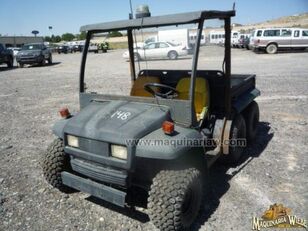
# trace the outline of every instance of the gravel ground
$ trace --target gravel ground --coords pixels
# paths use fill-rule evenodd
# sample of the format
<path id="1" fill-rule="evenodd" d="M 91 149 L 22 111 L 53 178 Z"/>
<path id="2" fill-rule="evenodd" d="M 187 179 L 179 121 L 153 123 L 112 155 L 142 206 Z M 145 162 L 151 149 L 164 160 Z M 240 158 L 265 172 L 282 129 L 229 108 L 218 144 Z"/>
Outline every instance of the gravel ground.
<path id="1" fill-rule="evenodd" d="M 40 162 L 42 156 L 48 145 L 54 138 L 51 132 L 51 127 L 59 118 L 58 109 L 63 106 L 68 106 L 71 111 L 78 111 L 78 76 L 81 54 L 69 54 L 65 55 L 53 55 L 54 64 L 41 67 L 15 68 L 8 70 L 1 65 L 0 70 L 0 224 L 0 230 L 35 230 L 156 230 L 143 210 L 121 209 L 82 193 L 63 194 L 49 186 L 43 178 Z M 251 230 L 251 216 L 260 216 L 272 203 L 281 203 L 292 209 L 292 213 L 303 218 L 308 218 L 307 206 L 308 202 L 308 92 L 308 53 L 280 53 L 275 55 L 255 54 L 249 51 L 233 49 L 232 54 L 232 72 L 245 74 L 252 73 L 257 74 L 257 84 L 262 93 L 258 100 L 261 113 L 258 135 L 254 144 L 247 149 L 240 165 L 231 169 L 217 164 L 211 169 L 212 189 L 207 199 L 205 210 L 196 226 L 196 230 L 231 230 L 244 231 Z M 110 91 L 110 80 L 118 86 L 118 92 L 129 92 L 128 65 L 122 58 L 118 58 L 122 51 L 115 51 L 104 54 L 90 54 L 88 74 L 94 78 L 94 83 L 102 78 L 99 70 L 105 70 L 104 82 L 96 85 L 106 92 Z M 208 47 L 201 50 L 200 66 L 208 69 L 212 66 L 217 69 L 221 67 L 221 57 L 216 56 L 216 52 L 221 53 L 221 48 Z M 182 68 L 190 61 L 184 59 L 174 61 L 166 61 L 167 65 Z M 152 61 L 147 64 L 152 67 L 160 66 L 160 62 Z M 105 62 L 101 62 L 104 57 Z"/>

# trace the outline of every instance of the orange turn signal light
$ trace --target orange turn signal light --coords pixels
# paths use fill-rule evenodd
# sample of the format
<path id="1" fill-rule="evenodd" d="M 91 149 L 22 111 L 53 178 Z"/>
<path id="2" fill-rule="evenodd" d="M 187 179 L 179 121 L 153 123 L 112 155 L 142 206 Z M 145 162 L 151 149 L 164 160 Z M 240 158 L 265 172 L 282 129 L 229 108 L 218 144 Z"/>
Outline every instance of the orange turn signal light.
<path id="1" fill-rule="evenodd" d="M 164 121 L 162 125 L 162 130 L 163 130 L 165 134 L 170 135 L 174 132 L 174 123 L 169 121 Z"/>
<path id="2" fill-rule="evenodd" d="M 64 107 L 66 108 L 61 108 L 59 111 L 60 114 L 62 118 L 66 118 L 65 119 L 70 117 L 71 115 L 68 109 L 69 108 Z"/>

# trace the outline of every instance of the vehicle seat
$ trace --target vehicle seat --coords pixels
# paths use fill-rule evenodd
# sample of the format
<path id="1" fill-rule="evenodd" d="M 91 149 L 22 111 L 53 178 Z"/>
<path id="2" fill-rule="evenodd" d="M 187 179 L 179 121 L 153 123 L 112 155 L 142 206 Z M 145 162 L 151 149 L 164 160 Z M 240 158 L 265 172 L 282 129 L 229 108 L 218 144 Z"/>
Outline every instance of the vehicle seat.
<path id="1" fill-rule="evenodd" d="M 209 96 L 210 98 L 208 81 L 204 78 L 196 77 L 194 101 L 197 119 L 198 121 L 204 117 L 208 110 L 209 104 Z M 189 98 L 190 82 L 191 78 L 190 77 L 186 77 L 181 79 L 180 79 L 178 83 L 177 84 L 176 89 L 179 93 L 178 95 L 178 99 L 188 100 Z"/>
<path id="2" fill-rule="evenodd" d="M 144 89 L 144 85 L 147 83 L 160 83 L 160 79 L 159 77 L 149 76 L 140 76 L 134 81 L 130 94 L 131 96 L 148 97 L 153 97 L 153 95 L 152 95 Z"/>

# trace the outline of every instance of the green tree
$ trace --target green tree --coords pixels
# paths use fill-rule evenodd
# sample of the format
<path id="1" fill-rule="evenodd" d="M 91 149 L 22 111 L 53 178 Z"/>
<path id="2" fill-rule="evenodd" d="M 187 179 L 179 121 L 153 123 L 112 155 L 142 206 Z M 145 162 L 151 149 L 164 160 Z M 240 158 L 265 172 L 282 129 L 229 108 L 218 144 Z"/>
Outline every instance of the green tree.
<path id="1" fill-rule="evenodd" d="M 56 43 L 60 42 L 61 41 L 61 37 L 58 35 L 56 36 L 52 35 L 51 38 L 51 42 Z"/>
<path id="2" fill-rule="evenodd" d="M 64 33 L 66 34 L 62 34 L 61 38 L 63 39 L 61 40 L 67 41 L 71 41 L 76 37 L 71 33 Z"/>
<path id="3" fill-rule="evenodd" d="M 111 31 L 113 32 L 109 32 L 109 37 L 119 37 L 123 36 L 121 32 L 117 31 Z"/>
<path id="4" fill-rule="evenodd" d="M 77 40 L 85 40 L 86 38 L 86 32 L 82 31 L 84 32 L 80 32 L 82 33 L 76 35 L 75 38 L 76 36 Z"/>
<path id="5" fill-rule="evenodd" d="M 60 42 L 61 41 L 61 37 L 58 35 L 56 36 L 55 37 L 55 42 Z"/>
<path id="6" fill-rule="evenodd" d="M 44 39 L 44 41 L 48 42 L 52 42 L 52 41 L 51 37 L 47 36 L 45 36 Z"/>

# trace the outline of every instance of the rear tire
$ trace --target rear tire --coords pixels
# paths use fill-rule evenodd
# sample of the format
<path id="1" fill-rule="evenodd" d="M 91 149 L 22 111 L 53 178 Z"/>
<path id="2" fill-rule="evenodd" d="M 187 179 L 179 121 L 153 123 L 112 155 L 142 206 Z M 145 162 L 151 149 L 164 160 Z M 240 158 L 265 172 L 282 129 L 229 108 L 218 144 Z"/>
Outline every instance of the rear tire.
<path id="1" fill-rule="evenodd" d="M 63 192 L 68 192 L 73 191 L 72 189 L 66 186 L 62 183 L 61 172 L 64 171 L 70 170 L 70 166 L 69 159 L 68 155 L 64 152 L 64 145 L 62 140 L 58 138 L 53 141 L 48 147 L 44 157 L 43 158 L 42 164 L 43 174 L 48 183 L 59 190 Z"/>
<path id="2" fill-rule="evenodd" d="M 233 140 L 233 144 L 236 140 L 242 139 L 246 139 L 246 126 L 245 121 L 242 115 L 240 114 L 236 114 L 232 122 L 230 132 L 230 138 L 229 136 L 230 141 Z M 222 154 L 220 158 L 220 161 L 225 164 L 229 164 L 233 165 L 237 163 L 241 157 L 243 151 L 245 147 L 237 145 L 232 145 L 234 146 L 229 146 L 229 154 Z"/>
<path id="3" fill-rule="evenodd" d="M 178 53 L 175 51 L 170 51 L 168 54 L 168 58 L 171 60 L 176 60 L 178 57 Z"/>
<path id="4" fill-rule="evenodd" d="M 257 132 L 257 126 L 259 122 L 259 109 L 258 104 L 254 101 L 250 103 L 243 113 L 244 118 L 246 123 L 246 135 L 248 142 L 250 142 L 254 140 L 256 136 Z"/>
<path id="5" fill-rule="evenodd" d="M 182 170 L 163 170 L 158 173 L 153 180 L 149 194 L 148 202 L 149 216 L 156 227 L 161 230 L 182 230 L 186 229 L 190 230 L 190 228 L 196 219 L 200 210 L 202 199 L 204 195 L 203 190 L 203 184 L 201 172 L 195 168 L 189 168 Z"/>
<path id="6" fill-rule="evenodd" d="M 269 54 L 273 54 L 277 53 L 278 48 L 277 45 L 272 43 L 273 44 L 269 44 L 266 48 L 266 52 Z"/>

